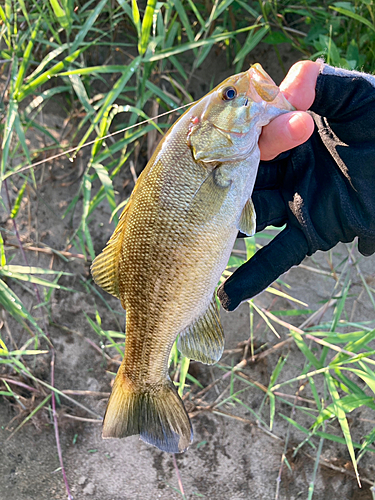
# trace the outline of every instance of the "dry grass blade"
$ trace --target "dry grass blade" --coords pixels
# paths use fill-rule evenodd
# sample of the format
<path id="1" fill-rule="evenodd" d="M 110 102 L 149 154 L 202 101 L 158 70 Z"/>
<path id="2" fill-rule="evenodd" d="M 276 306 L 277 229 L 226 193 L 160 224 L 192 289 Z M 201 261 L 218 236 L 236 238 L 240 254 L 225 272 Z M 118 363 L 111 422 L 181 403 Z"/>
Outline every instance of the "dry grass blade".
<path id="1" fill-rule="evenodd" d="M 56 250 L 51 248 L 45 248 L 35 247 L 31 245 L 24 245 L 23 248 L 24 250 L 38 252 L 47 254 L 52 255 L 61 255 L 72 259 L 76 258 L 77 259 L 85 259 L 85 256 L 82 254 L 77 254 L 65 251 Z M 20 248 L 20 245 L 13 243 L 7 243 L 7 247 Z"/>
<path id="2" fill-rule="evenodd" d="M 183 487 L 181 475 L 179 470 L 175 454 L 173 454 L 173 462 L 175 470 L 179 488 L 181 494 L 184 499 L 185 497 L 184 489 Z"/>
<path id="3" fill-rule="evenodd" d="M 98 397 L 108 398 L 110 396 L 110 392 L 89 391 L 84 390 L 64 390 L 60 391 L 64 394 L 71 395 L 85 396 Z"/>
<path id="4" fill-rule="evenodd" d="M 65 413 L 63 413 L 59 416 L 82 422 L 93 423 L 98 424 L 102 424 L 104 420 L 100 419 L 93 419 L 82 417 L 77 416 Z"/>
<path id="5" fill-rule="evenodd" d="M 343 475 L 351 477 L 354 479 L 356 478 L 354 471 L 352 471 L 347 467 L 338 466 L 332 463 L 327 459 L 320 457 L 319 460 L 319 465 L 326 467 L 334 471 L 336 471 Z M 373 485 L 373 481 L 369 479 L 362 477 L 361 476 L 361 480 L 364 484 Z M 315 461 L 316 459 L 308 453 L 302 449 L 302 453 L 311 460 Z"/>
<path id="6" fill-rule="evenodd" d="M 31 420 L 34 415 L 41 409 L 46 405 L 51 398 L 51 394 L 49 394 L 22 422 L 20 425 L 18 425 L 16 429 L 7 437 L 7 441 L 11 439 L 29 420 Z"/>

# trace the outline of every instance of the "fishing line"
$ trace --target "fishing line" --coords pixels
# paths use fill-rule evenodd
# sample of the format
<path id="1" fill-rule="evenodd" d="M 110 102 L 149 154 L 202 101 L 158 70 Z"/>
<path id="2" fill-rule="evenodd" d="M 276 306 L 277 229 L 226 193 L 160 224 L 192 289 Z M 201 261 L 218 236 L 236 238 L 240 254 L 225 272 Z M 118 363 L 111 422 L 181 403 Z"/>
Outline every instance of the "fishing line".
<path id="1" fill-rule="evenodd" d="M 73 152 L 77 150 L 91 145 L 99 141 L 101 141 L 118 134 L 122 133 L 131 129 L 150 122 L 164 116 L 179 110 L 195 104 L 192 102 L 158 115 L 154 117 L 124 128 L 115 132 L 114 132 L 102 137 L 99 137 L 80 146 L 75 147 L 55 155 L 31 164 L 27 165 L 16 171 L 6 176 L 7 178 L 25 171 L 42 164 Z M 69 158 L 70 161 L 73 161 L 73 158 Z"/>

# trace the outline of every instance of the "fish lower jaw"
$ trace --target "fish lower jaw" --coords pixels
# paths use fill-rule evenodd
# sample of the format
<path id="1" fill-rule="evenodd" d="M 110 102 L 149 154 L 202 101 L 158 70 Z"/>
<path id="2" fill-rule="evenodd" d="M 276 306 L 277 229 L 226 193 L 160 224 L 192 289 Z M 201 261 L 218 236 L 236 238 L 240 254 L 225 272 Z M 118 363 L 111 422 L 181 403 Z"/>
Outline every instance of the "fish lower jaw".
<path id="1" fill-rule="evenodd" d="M 216 158 L 212 158 L 205 160 L 205 158 L 199 158 L 198 154 L 196 159 L 204 165 L 216 164 L 214 168 L 209 170 L 215 170 L 215 168 L 219 168 L 223 164 L 228 164 L 241 161 L 246 160 L 254 153 L 258 146 L 258 137 L 255 141 L 251 143 L 250 147 L 242 148 L 239 145 L 237 149 L 236 147 L 236 152 L 229 157 L 223 156 L 217 156 Z"/>
<path id="2" fill-rule="evenodd" d="M 258 147 L 258 136 L 255 141 L 250 143 L 250 145 L 243 148 L 242 149 L 239 145 L 236 151 L 236 154 L 234 155 L 229 159 L 226 158 L 221 161 L 221 163 L 225 163 L 236 162 L 244 160 L 246 160 L 255 152 Z"/>

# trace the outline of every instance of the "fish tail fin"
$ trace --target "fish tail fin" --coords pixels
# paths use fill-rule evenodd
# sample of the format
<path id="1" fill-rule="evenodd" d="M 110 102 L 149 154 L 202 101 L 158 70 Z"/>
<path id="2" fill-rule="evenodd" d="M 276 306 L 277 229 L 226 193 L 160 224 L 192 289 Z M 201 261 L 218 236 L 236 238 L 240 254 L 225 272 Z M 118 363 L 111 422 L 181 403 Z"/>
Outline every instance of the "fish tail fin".
<path id="1" fill-rule="evenodd" d="M 139 434 L 142 440 L 164 451 L 172 453 L 180 453 L 185 451 L 192 442 L 193 435 L 190 420 L 182 402 L 172 382 L 168 379 L 164 383 L 141 388 L 137 388 L 122 372 L 121 367 L 115 381 L 105 414 L 102 434 L 104 438 L 119 438 Z"/>

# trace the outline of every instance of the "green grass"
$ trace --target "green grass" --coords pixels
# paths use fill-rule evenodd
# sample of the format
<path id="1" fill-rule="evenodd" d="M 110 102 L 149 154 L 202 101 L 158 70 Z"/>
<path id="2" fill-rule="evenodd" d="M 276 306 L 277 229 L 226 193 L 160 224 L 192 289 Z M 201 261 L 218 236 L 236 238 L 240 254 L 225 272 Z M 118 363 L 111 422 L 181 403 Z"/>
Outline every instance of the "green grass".
<path id="1" fill-rule="evenodd" d="M 349 2 L 250 2 L 226 0 L 200 4 L 191 0 L 138 2 L 122 0 L 79 3 L 72 0 L 6 0 L 0 7 L 0 33 L 3 91 L 0 97 L 0 135 L 1 139 L 0 186 L 4 195 L 0 200 L 0 208 L 11 223 L 0 228 L 0 303 L 3 309 L 4 334 L 0 344 L 0 373 L 12 374 L 1 379 L 0 394 L 25 409 L 18 391 L 20 374 L 30 390 L 38 394 L 37 404 L 19 424 L 15 432 L 38 412 L 65 398 L 90 414 L 91 410 L 61 391 L 53 382 L 46 384 L 32 373 L 38 359 L 54 349 L 47 328 L 53 323 L 52 308 L 54 293 L 71 294 L 78 288 L 94 298 L 98 309 L 102 307 L 117 326 L 117 331 L 106 329 L 103 313 L 85 318 L 97 337 L 104 360 L 123 353 L 124 337 L 121 331 L 121 316 L 88 278 L 54 267 L 29 266 L 21 229 L 26 216 L 24 206 L 40 190 L 44 161 L 58 154 L 75 162 L 89 146 L 90 153 L 67 206 L 60 214 L 69 229 L 64 250 L 42 249 L 68 265 L 78 256 L 90 262 L 95 255 L 92 233 L 99 207 L 106 203 L 116 224 L 122 199 L 118 191 L 124 176 L 145 140 L 152 142 L 154 131 L 162 135 L 186 105 L 195 100 L 189 92 L 190 84 L 215 50 L 235 73 L 247 68 L 249 54 L 255 55 L 259 43 L 267 43 L 274 50 L 283 70 L 282 54 L 286 44 L 298 50 L 304 58 L 324 57 L 330 64 L 371 72 L 375 71 L 375 8 L 373 0 Z M 231 413 L 244 406 L 265 430 L 271 432 L 276 419 L 286 419 L 290 426 L 306 436 L 296 451 L 307 445 L 316 449 L 316 464 L 310 485 L 309 498 L 313 496 L 316 473 L 322 449 L 330 443 L 345 443 L 356 473 L 358 463 L 366 453 L 373 452 L 374 430 L 354 441 L 347 416 L 358 408 L 373 408 L 374 377 L 374 323 L 352 323 L 348 306 L 354 279 L 360 282 L 375 310 L 374 291 L 361 273 L 361 264 L 346 256 L 330 275 L 338 277 L 330 299 L 334 306 L 330 319 L 313 327 L 293 328 L 288 321 L 298 324 L 299 314 L 314 315 L 282 282 L 266 290 L 274 299 L 276 306 L 266 311 L 256 299 L 250 302 L 249 342 L 244 360 L 256 355 L 259 332 L 254 323 L 261 321 L 263 331 L 271 330 L 276 336 L 286 329 L 306 361 L 302 371 L 291 378 L 283 376 L 294 361 L 289 357 L 277 359 L 267 388 L 246 378 L 245 368 L 219 365 L 230 378 L 229 393 L 209 410 L 224 415 L 225 405 L 231 404 Z M 188 371 L 189 363 L 174 349 L 171 355 L 172 376 L 185 398 L 194 400 L 194 391 L 203 389 Z M 62 143 L 41 119 L 51 100 L 58 100 L 71 126 Z M 267 235 L 246 240 L 246 254 L 233 254 L 226 275 L 252 255 Z M 309 405 L 286 398 L 284 390 L 299 391 L 302 386 L 309 390 Z M 246 397 L 249 390 L 262 391 L 265 398 L 257 411 L 248 407 Z M 11 320 L 19 324 L 21 344 L 8 326 Z M 36 148 L 29 139 L 34 133 L 42 138 Z M 278 309 L 278 304 L 283 298 L 294 306 Z M 285 415 L 280 409 L 281 403 L 289 405 L 292 413 Z M 32 307 L 26 304 L 22 294 L 32 298 Z M 158 114 L 171 113 L 153 121 L 155 108 Z"/>
<path id="2" fill-rule="evenodd" d="M 368 408 L 374 411 L 375 373 L 375 327 L 375 322 L 354 323 L 348 320 L 349 300 L 353 280 L 359 280 L 362 275 L 360 262 L 352 260 L 353 245 L 347 245 L 348 255 L 340 269 L 334 267 L 332 277 L 340 273 L 330 297 L 326 298 L 327 302 L 332 301 L 333 307 L 330 319 L 319 325 L 302 330 L 280 319 L 271 310 L 263 311 L 255 305 L 255 309 L 265 321 L 264 312 L 275 326 L 267 325 L 275 334 L 277 326 L 287 327 L 294 342 L 303 355 L 305 362 L 302 372 L 297 372 L 293 378 L 288 377 L 282 382 L 277 383 L 284 371 L 289 371 L 294 362 L 293 357 L 280 357 L 273 370 L 268 387 L 263 387 L 248 381 L 235 372 L 237 380 L 241 382 L 237 391 L 217 407 L 231 399 L 238 404 L 245 405 L 246 400 L 241 394 L 246 388 L 255 387 L 264 392 L 264 400 L 257 413 L 246 406 L 261 425 L 267 427 L 271 432 L 276 415 L 286 420 L 290 425 L 307 436 L 294 451 L 294 457 L 300 449 L 307 444 L 317 450 L 316 465 L 310 486 L 308 498 L 312 498 L 317 467 L 324 442 L 342 443 L 346 445 L 359 484 L 357 465 L 366 452 L 375 453 L 375 436 L 374 429 L 355 443 L 350 428 L 350 415 L 354 410 Z M 282 403 L 291 407 L 291 417 L 276 409 Z M 373 305 L 373 290 L 366 284 L 363 288 L 363 292 L 368 294 L 368 300 Z M 297 404 L 298 396 L 301 388 L 309 394 L 301 399 L 302 403 Z M 257 298 L 250 301 L 251 308 L 256 304 Z M 320 438 L 318 448 L 314 443 L 316 437 Z M 223 365 L 223 370 L 237 370 Z M 287 437 L 284 456 L 289 442 Z M 286 398 L 285 390 L 292 398 Z M 327 424 L 332 431 L 326 432 Z M 302 419 L 303 425 L 298 422 Z"/>

